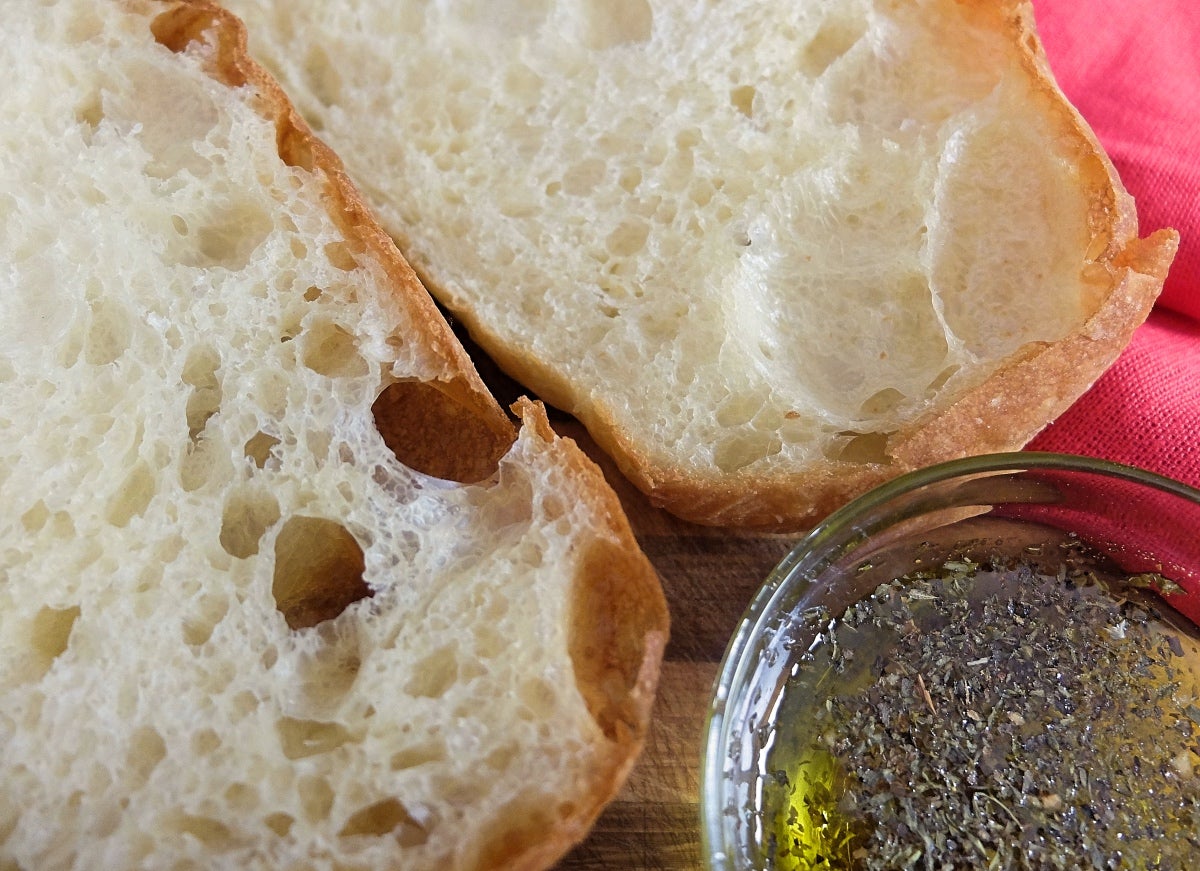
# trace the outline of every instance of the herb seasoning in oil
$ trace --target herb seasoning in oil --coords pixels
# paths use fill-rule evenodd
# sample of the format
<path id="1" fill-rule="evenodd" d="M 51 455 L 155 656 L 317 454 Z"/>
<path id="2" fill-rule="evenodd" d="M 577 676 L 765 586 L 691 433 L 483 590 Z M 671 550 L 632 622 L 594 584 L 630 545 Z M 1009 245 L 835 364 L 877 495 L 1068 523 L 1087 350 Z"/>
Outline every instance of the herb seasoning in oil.
<path id="1" fill-rule="evenodd" d="M 778 809 L 767 823 L 765 864 L 778 869 L 933 869 L 1188 868 L 1200 859 L 1200 641 L 1194 627 L 1170 624 L 1142 587 L 1169 584 L 1156 576 L 1107 577 L 1072 544 L 1064 566 L 1049 574 L 1030 561 L 985 566 L 961 559 L 884 585 L 839 616 L 808 614 L 820 629 L 786 686 L 767 763 L 764 807 Z"/>

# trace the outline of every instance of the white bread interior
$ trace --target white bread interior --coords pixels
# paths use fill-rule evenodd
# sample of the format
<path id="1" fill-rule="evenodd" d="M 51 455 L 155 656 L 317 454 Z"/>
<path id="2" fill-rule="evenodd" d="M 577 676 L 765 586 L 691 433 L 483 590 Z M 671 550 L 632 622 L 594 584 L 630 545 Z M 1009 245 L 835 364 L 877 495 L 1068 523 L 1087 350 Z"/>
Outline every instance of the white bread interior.
<path id="1" fill-rule="evenodd" d="M 692 520 L 784 529 L 803 527 L 858 491 L 916 466 L 965 454 L 1019 448 L 1087 388 L 1123 347 L 1160 288 L 1176 242 L 1168 231 L 1139 242 L 1134 209 L 1105 155 L 1049 76 L 1027 2 L 839 0 L 688 2 L 673 0 L 347 0 L 339 3 L 229 0 L 249 25 L 252 52 L 276 72 L 306 118 L 338 151 L 414 267 L 496 361 L 545 400 L 575 414 L 651 499 Z"/>
<path id="2" fill-rule="evenodd" d="M 233 16 L 204 3 L 58 1 L 7 4 L 0 53 L 4 124 L 0 129 L 0 659 L 0 867 L 6 871 L 74 869 L 544 869 L 579 839 L 621 783 L 643 740 L 668 622 L 659 584 L 601 475 L 573 443 L 555 438 L 539 405 L 521 402 L 519 434 L 489 394 L 407 264 L 368 214 L 332 153 L 315 140 L 267 75 L 244 56 L 244 34 Z"/>

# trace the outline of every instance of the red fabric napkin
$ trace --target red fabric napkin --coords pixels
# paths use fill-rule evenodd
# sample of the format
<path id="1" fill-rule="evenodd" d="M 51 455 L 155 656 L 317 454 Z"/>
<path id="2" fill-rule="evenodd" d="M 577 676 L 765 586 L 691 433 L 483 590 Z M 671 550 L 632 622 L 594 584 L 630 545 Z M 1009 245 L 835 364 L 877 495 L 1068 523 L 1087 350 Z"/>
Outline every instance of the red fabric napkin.
<path id="1" fill-rule="evenodd" d="M 1033 0 L 1038 28 L 1058 83 L 1096 132 L 1137 204 L 1143 235 L 1159 227 L 1173 226 L 1181 235 L 1180 248 L 1156 308 L 1118 361 L 1081 399 L 1031 443 L 1030 449 L 1085 454 L 1146 468 L 1200 488 L 1200 4 L 1194 0 Z M 1126 519 L 1112 518 L 1118 529 L 1093 529 L 1104 540 L 1121 538 L 1120 529 L 1154 524 L 1173 544 L 1157 557 L 1188 568 L 1170 572 L 1187 592 L 1171 604 L 1200 624 L 1200 511 L 1180 510 L 1177 502 L 1161 511 L 1132 505 Z M 1130 565 L 1129 571 L 1154 570 L 1154 565 Z M 1156 532 L 1148 527 L 1140 533 L 1152 538 Z M 1070 511 L 1060 505 L 1048 511 Z"/>
<path id="2" fill-rule="evenodd" d="M 1194 0 L 1033 0 L 1038 26 L 1052 68 L 1062 88 L 1096 132 L 1137 203 L 1143 234 L 1164 226 L 1176 227 L 1181 236 L 1180 248 L 1156 309 L 1117 363 L 1085 396 L 1034 440 L 1030 449 L 1085 454 L 1137 465 L 1200 487 L 1200 4 Z"/>

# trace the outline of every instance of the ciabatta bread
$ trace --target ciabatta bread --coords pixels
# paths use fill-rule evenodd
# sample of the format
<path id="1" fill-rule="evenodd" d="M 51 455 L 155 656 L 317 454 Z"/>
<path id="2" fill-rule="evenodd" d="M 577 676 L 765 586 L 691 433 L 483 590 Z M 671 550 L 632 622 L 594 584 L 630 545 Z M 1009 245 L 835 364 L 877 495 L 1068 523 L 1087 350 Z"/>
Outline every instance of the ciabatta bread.
<path id="1" fill-rule="evenodd" d="M 643 739 L 667 625 L 663 595 L 610 490 L 574 444 L 554 437 L 539 405 L 521 403 L 519 433 L 492 398 L 390 239 L 373 222 L 333 155 L 310 135 L 272 81 L 246 58 L 237 20 L 207 3 L 64 0 L 4 4 L 0 107 L 0 561 L 0 869 L 543 869 L 578 840 L 623 779 Z"/>
<path id="2" fill-rule="evenodd" d="M 969 453 L 1018 448 L 1085 390 L 1123 347 L 1160 289 L 1176 240 L 1167 232 L 1139 241 L 1134 208 L 1098 144 L 1050 78 L 1027 0 L 730 0 L 696 3 L 661 0 L 457 0 L 434 4 L 409 0 L 229 0 L 250 25 L 251 49 L 276 72 L 307 118 L 338 151 L 419 273 L 501 365 L 547 401 L 574 413 L 651 499 L 692 520 L 774 528 L 802 527 L 862 489 L 919 465 Z"/>

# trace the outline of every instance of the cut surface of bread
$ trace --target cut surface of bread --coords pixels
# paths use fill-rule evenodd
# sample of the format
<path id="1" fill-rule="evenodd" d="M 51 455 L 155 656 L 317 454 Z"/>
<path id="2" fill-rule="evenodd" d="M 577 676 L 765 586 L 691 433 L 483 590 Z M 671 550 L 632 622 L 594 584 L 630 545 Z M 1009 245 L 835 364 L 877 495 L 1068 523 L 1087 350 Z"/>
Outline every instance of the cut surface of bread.
<path id="1" fill-rule="evenodd" d="M 393 242 L 372 220 L 332 153 L 314 139 L 272 80 L 245 56 L 241 24 L 214 5 L 148 0 L 6 3 L 0 57 L 5 76 L 0 154 L 0 705 L 0 867 L 8 871 L 75 869 L 543 869 L 579 840 L 622 782 L 643 741 L 668 623 L 662 592 L 611 491 L 574 443 L 555 437 L 539 404 L 521 401 L 517 428 L 492 398 Z"/>
<path id="2" fill-rule="evenodd" d="M 417 271 L 500 365 L 547 401 L 576 415 L 652 500 L 691 520 L 784 529 L 802 527 L 861 490 L 915 466 L 966 454 L 1018 448 L 1081 394 L 1116 356 L 1157 295 L 1176 243 L 1169 230 L 1139 241 L 1134 208 L 1099 145 L 1050 79 L 1027 1 L 747 0 L 693 3 L 666 0 L 451 0 L 447 2 L 230 0 L 230 7 L 249 22 L 252 52 L 275 71 L 307 119 L 339 152 Z"/>

